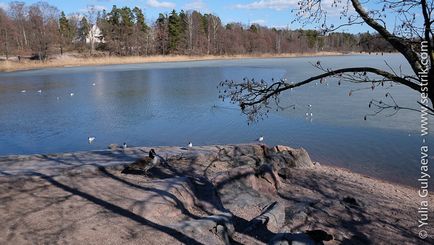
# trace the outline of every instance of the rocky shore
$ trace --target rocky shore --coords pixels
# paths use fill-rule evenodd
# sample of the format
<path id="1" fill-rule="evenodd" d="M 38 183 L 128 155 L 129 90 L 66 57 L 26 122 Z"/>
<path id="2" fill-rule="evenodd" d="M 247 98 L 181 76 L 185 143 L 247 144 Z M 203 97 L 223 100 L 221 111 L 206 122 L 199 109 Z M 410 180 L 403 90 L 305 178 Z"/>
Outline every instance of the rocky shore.
<path id="1" fill-rule="evenodd" d="M 138 168 L 131 172 L 135 165 L 130 165 L 148 155 L 150 148 L 143 147 L 123 149 L 114 147 L 110 150 L 61 154 L 0 157 L 0 244 L 433 244 L 434 240 L 430 238 L 423 240 L 418 238 L 417 219 L 418 196 L 416 190 L 358 174 L 339 168 L 312 163 L 306 150 L 281 146 L 271 147 L 252 145 L 239 145 L 206 146 L 189 148 L 173 147 L 155 147 L 158 163 L 145 170 Z M 434 234 L 434 230 L 428 230 L 428 234 Z"/>

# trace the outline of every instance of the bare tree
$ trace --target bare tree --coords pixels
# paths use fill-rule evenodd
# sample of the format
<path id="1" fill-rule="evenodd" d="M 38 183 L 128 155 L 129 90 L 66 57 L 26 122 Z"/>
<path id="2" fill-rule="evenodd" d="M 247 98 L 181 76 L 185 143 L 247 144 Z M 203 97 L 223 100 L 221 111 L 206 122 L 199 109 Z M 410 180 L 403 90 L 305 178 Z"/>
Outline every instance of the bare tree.
<path id="1" fill-rule="evenodd" d="M 145 15 L 138 6 L 132 10 L 128 7 L 117 8 L 115 5 L 109 13 L 105 11 L 98 12 L 94 6 L 88 6 L 88 12 L 84 14 L 59 15 L 59 10 L 43 2 L 27 6 L 22 2 L 12 2 L 2 18 L 0 35 L 3 40 L 0 44 L 3 53 L 10 55 L 33 55 L 42 59 L 46 58 L 48 53 L 54 53 L 59 50 L 61 54 L 65 51 L 93 52 L 95 48 L 115 55 L 182 54 L 196 55 L 215 54 L 225 54 L 230 55 L 250 53 L 258 54 L 268 53 L 314 52 L 319 50 L 347 52 L 352 51 L 381 52 L 393 49 L 392 45 L 379 35 L 336 32 L 326 35 L 321 32 L 312 30 L 296 30 L 268 28 L 257 24 L 246 26 L 241 23 L 230 23 L 223 27 L 220 18 L 212 14 L 202 14 L 197 11 L 181 11 L 178 17 L 173 15 L 170 22 L 170 16 L 163 14 L 149 27 L 145 20 Z M 332 30 L 332 26 L 323 26 L 325 30 Z M 97 23 L 99 28 L 92 27 Z"/>
<path id="2" fill-rule="evenodd" d="M 32 29 L 30 43 L 30 47 L 39 60 L 43 60 L 47 59 L 48 55 L 49 47 L 53 44 L 57 43 L 59 40 L 58 26 L 59 12 L 57 8 L 48 4 L 44 2 L 39 2 L 30 6 L 28 15 L 30 25 Z"/>
<path id="3" fill-rule="evenodd" d="M 187 46 L 188 54 L 192 54 L 193 46 L 193 37 L 194 29 L 193 31 L 194 26 L 194 22 L 193 24 L 194 19 L 193 16 L 192 11 L 187 11 L 185 14 L 184 23 L 186 27 Z"/>
<path id="4" fill-rule="evenodd" d="M 96 21 L 98 12 L 97 8 L 93 5 L 88 5 L 87 8 L 86 16 L 88 21 L 90 25 L 88 37 L 90 44 L 91 48 L 90 49 L 90 54 L 92 54 L 94 52 L 95 48 L 95 43 L 97 38 L 96 36 L 97 32 L 96 34 L 97 29 L 95 25 L 96 25 Z"/>
<path id="5" fill-rule="evenodd" d="M 423 103 L 417 101 L 421 109 L 400 107 L 389 93 L 385 95 L 390 99 L 390 103 L 374 100 L 370 101 L 369 107 L 374 107 L 376 111 L 374 115 L 386 110 L 391 110 L 395 113 L 402 109 L 421 111 L 434 115 L 433 103 L 434 95 L 434 71 L 432 67 L 434 63 L 433 16 L 434 3 L 423 0 L 385 0 L 383 6 L 378 10 L 372 8 L 366 9 L 359 0 L 334 0 L 332 7 L 341 9 L 341 19 L 348 20 L 341 25 L 335 26 L 327 22 L 327 12 L 324 3 L 330 1 L 314 0 L 301 0 L 295 21 L 305 24 L 314 22 L 319 24 L 323 33 L 334 31 L 345 26 L 366 24 L 374 30 L 397 51 L 403 55 L 412 69 L 413 74 L 405 74 L 392 68 L 388 71 L 368 66 L 360 67 L 349 67 L 338 69 L 325 68 L 319 61 L 314 66 L 320 70 L 321 74 L 296 82 L 289 82 L 285 80 L 273 81 L 271 83 L 246 79 L 242 82 L 224 81 L 220 83 L 222 93 L 221 98 L 230 99 L 232 103 L 239 104 L 243 112 L 248 115 L 250 120 L 255 120 L 267 114 L 271 108 L 284 109 L 280 102 L 279 95 L 284 91 L 302 86 L 317 80 L 321 81 L 329 77 L 336 78 L 338 83 L 345 82 L 368 84 L 371 89 L 389 82 L 403 85 L 412 90 L 421 92 L 422 86 L 426 88 L 427 100 L 431 102 Z M 392 14 L 396 21 L 392 31 L 387 27 L 386 22 L 387 14 Z M 420 23 L 415 19 L 418 14 L 424 18 Z M 427 57 L 421 55 L 421 50 Z M 367 4 L 368 0 L 362 3 Z"/>
<path id="6" fill-rule="evenodd" d="M 9 20 L 6 15 L 5 11 L 1 8 L 0 9 L 0 43 L 4 44 L 0 46 L 1 51 L 2 49 L 7 61 L 9 58 L 9 42 L 10 42 L 9 38 L 11 30 L 11 25 Z"/>
<path id="7" fill-rule="evenodd" d="M 15 30 L 16 34 L 15 36 L 18 46 L 19 50 L 25 50 L 28 46 L 28 41 L 26 27 L 27 21 L 26 17 L 28 10 L 24 2 L 12 1 L 14 2 L 10 2 L 9 7 L 9 14 L 12 18 L 15 23 L 16 28 Z"/>

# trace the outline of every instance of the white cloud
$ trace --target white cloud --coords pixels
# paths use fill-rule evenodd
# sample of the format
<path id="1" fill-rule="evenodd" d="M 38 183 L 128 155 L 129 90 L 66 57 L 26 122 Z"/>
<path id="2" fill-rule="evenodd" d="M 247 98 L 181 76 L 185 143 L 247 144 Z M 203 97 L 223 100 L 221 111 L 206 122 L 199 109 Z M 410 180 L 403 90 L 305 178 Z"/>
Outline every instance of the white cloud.
<path id="1" fill-rule="evenodd" d="M 251 21 L 252 24 L 256 24 L 263 25 L 266 23 L 266 20 L 260 19 L 256 20 Z"/>
<path id="2" fill-rule="evenodd" d="M 97 5 L 93 6 L 94 9 L 98 11 L 107 10 L 107 7 L 105 6 L 100 5 Z"/>
<path id="3" fill-rule="evenodd" d="M 206 11 L 208 10 L 208 8 L 206 4 L 201 0 L 192 0 L 194 1 L 185 4 L 183 8 L 184 9 L 189 10 Z"/>
<path id="4" fill-rule="evenodd" d="M 172 2 L 167 2 L 156 0 L 148 0 L 147 3 L 147 4 L 149 7 L 158 8 L 175 8 L 176 4 Z"/>
<path id="5" fill-rule="evenodd" d="M 270 9 L 279 11 L 284 10 L 291 9 L 295 9 L 295 10 L 299 8 L 298 4 L 299 0 L 257 0 L 250 3 L 244 4 L 237 4 L 233 7 L 240 9 L 250 9 L 248 10 L 257 9 Z M 341 10 L 347 3 L 347 1 L 338 2 L 338 7 L 332 6 L 336 2 L 333 0 L 321 0 L 321 6 L 322 10 L 326 11 L 329 16 L 335 16 L 339 15 Z M 354 12 L 353 11 L 352 5 L 350 3 L 350 13 Z M 305 13 L 306 16 L 310 13 Z"/>
<path id="6" fill-rule="evenodd" d="M 109 9 L 105 6 L 101 5 L 89 5 L 85 8 L 79 10 L 81 11 L 78 12 L 86 13 L 90 11 L 95 11 L 97 12 L 100 11 Z"/>
<path id="7" fill-rule="evenodd" d="M 280 11 L 281 10 L 288 9 L 288 8 L 297 6 L 297 4 L 298 0 L 260 0 L 251 3 L 245 4 L 236 4 L 235 7 L 241 9 L 271 9 Z"/>

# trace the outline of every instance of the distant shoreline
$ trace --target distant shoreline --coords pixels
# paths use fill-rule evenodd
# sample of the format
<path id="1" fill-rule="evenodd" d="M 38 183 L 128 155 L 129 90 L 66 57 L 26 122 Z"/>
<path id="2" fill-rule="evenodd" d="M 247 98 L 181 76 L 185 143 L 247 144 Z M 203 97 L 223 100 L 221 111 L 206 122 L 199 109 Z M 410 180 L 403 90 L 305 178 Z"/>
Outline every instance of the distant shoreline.
<path id="1" fill-rule="evenodd" d="M 67 55 L 56 57 L 58 58 L 51 59 L 45 62 L 35 61 L 22 61 L 20 62 L 12 60 L 6 61 L 0 61 L 0 72 L 9 72 L 27 70 L 62 67 L 72 67 L 93 66 L 106 65 L 129 64 L 151 63 L 170 62 L 196 61 L 217 60 L 251 59 L 260 58 L 289 58 L 304 57 L 327 56 L 335 56 L 346 55 L 361 54 L 359 53 L 349 52 L 345 53 L 341 52 L 316 52 L 314 53 L 296 53 L 274 54 L 264 54 L 242 55 L 215 55 L 193 56 L 184 55 L 150 56 L 127 56 L 123 57 L 119 56 L 91 57 L 75 57 Z"/>

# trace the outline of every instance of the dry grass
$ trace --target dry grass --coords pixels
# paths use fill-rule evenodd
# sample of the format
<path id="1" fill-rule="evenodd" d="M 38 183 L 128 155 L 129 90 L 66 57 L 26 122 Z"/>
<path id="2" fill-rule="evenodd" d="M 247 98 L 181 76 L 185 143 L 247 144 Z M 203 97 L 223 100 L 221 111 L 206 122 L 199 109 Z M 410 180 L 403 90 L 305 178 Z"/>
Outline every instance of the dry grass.
<path id="1" fill-rule="evenodd" d="M 19 62 L 13 61 L 6 61 L 0 62 L 0 71 L 8 72 L 13 71 L 45 68 L 58 67 L 90 66 L 99 65 L 126 64 L 162 62 L 201 61 L 202 60 L 236 59 L 255 58 L 283 58 L 292 57 L 315 56 L 320 56 L 343 55 L 343 53 L 335 52 L 319 52 L 315 53 L 298 53 L 278 54 L 280 55 L 272 54 L 239 55 L 227 56 L 216 56 L 212 55 L 198 56 L 175 55 L 165 56 L 145 56 L 147 57 L 140 56 L 118 57 L 114 56 L 106 57 L 77 58 L 69 56 L 65 56 L 44 62 L 36 61 L 23 61 Z"/>

